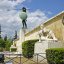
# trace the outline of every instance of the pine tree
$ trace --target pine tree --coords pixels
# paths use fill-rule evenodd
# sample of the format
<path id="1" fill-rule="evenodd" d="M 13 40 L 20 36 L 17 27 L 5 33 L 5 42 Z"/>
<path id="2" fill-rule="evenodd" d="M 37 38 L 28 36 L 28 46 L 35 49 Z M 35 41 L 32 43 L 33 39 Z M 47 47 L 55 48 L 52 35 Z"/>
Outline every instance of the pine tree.
<path id="1" fill-rule="evenodd" d="M 0 39 L 1 37 L 1 24 L 0 26 Z"/>
<path id="2" fill-rule="evenodd" d="M 7 41 L 7 34 L 4 38 L 5 41 Z"/>
<path id="3" fill-rule="evenodd" d="M 17 39 L 17 31 L 15 31 L 15 34 L 14 39 Z"/>

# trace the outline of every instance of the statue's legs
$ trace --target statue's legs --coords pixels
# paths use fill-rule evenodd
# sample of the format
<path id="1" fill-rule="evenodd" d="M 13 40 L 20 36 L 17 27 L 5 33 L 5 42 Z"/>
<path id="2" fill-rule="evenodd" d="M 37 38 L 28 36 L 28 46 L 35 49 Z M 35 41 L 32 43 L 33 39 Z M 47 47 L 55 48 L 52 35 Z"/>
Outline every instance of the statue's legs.
<path id="1" fill-rule="evenodd" d="M 23 29 L 24 27 L 24 21 L 22 21 Z"/>
<path id="2" fill-rule="evenodd" d="M 24 26 L 25 24 L 25 28 L 27 28 L 27 25 L 25 20 Z"/>
<path id="3" fill-rule="evenodd" d="M 22 23 L 23 24 L 23 28 L 27 28 L 27 25 L 25 20 L 23 20 Z"/>

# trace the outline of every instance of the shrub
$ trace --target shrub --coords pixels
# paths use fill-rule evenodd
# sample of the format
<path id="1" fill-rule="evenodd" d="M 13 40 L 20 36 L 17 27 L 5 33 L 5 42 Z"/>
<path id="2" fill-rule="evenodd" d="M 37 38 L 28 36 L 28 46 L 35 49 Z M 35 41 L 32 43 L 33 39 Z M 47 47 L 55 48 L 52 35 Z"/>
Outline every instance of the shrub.
<path id="1" fill-rule="evenodd" d="M 17 50 L 17 48 L 11 48 L 11 52 L 16 52 Z"/>
<path id="2" fill-rule="evenodd" d="M 64 48 L 50 48 L 52 49 L 47 49 L 46 52 L 46 57 L 49 64 L 64 64 Z"/>
<path id="3" fill-rule="evenodd" d="M 10 48 L 12 43 L 13 42 L 9 39 L 5 41 L 6 43 L 6 51 L 10 51 Z"/>
<path id="4" fill-rule="evenodd" d="M 3 52 L 3 48 L 1 46 L 0 51 L 1 52 Z"/>
<path id="5" fill-rule="evenodd" d="M 39 41 L 37 40 L 29 40 L 22 43 L 22 53 L 24 57 L 29 58 L 33 57 L 34 51 L 34 46 L 35 42 Z"/>
<path id="6" fill-rule="evenodd" d="M 4 50 L 6 45 L 4 40 L 1 38 L 0 41 L 0 49 L 2 49 L 2 52 Z"/>

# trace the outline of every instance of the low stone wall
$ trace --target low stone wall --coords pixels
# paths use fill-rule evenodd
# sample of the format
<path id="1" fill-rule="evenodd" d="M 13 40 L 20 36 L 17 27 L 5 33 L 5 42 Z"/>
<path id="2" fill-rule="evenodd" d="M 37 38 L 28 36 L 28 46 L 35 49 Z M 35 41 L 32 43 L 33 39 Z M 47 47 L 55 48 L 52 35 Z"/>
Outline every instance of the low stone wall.
<path id="1" fill-rule="evenodd" d="M 37 42 L 35 45 L 34 51 L 35 55 L 36 53 L 40 53 L 38 54 L 42 55 L 38 57 L 40 62 L 41 59 L 42 61 L 42 57 L 40 57 L 42 56 L 45 57 L 46 59 L 46 49 L 51 48 L 63 48 L 64 47 L 63 43 L 59 42 L 61 41 L 51 40 L 44 40 L 41 42 Z M 35 56 L 34 59 L 35 61 L 37 57 Z M 41 53 L 45 53 L 45 54 L 41 54 Z"/>

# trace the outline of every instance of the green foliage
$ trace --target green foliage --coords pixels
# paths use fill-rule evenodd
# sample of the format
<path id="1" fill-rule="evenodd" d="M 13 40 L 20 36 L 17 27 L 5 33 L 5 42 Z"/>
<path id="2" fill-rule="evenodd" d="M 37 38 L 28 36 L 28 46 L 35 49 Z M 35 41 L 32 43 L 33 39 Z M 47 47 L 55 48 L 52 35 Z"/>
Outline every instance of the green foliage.
<path id="1" fill-rule="evenodd" d="M 2 50 L 4 49 L 0 47 L 0 52 L 4 51 Z"/>
<path id="2" fill-rule="evenodd" d="M 51 64 L 64 64 L 64 48 L 50 48 L 52 49 L 47 49 L 46 51 L 46 55 L 48 63 Z"/>
<path id="3" fill-rule="evenodd" d="M 5 46 L 5 50 L 8 51 L 9 51 L 11 46 L 12 42 L 11 40 L 7 38 L 7 34 L 4 38 L 4 39 L 6 45 Z"/>
<path id="4" fill-rule="evenodd" d="M 4 41 L 7 41 L 7 34 L 4 38 Z"/>
<path id="5" fill-rule="evenodd" d="M 10 49 L 10 47 L 12 43 L 12 41 L 8 39 L 9 40 L 5 40 L 1 38 L 0 39 L 0 52 L 5 51 L 3 50 L 9 51 Z"/>
<path id="6" fill-rule="evenodd" d="M 6 43 L 6 51 L 10 51 L 10 48 L 12 43 L 13 42 L 9 39 L 5 41 Z"/>
<path id="7" fill-rule="evenodd" d="M 16 52 L 17 50 L 17 48 L 11 48 L 11 52 Z"/>
<path id="8" fill-rule="evenodd" d="M 33 57 L 34 51 L 34 44 L 39 40 L 29 40 L 22 43 L 22 53 L 24 57 L 29 58 Z"/>
<path id="9" fill-rule="evenodd" d="M 6 45 L 5 41 L 1 38 L 0 39 L 0 51 L 3 51 L 4 50 Z"/>
<path id="10" fill-rule="evenodd" d="M 17 39 L 17 31 L 15 31 L 14 39 Z"/>

